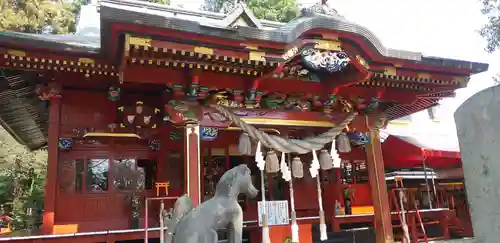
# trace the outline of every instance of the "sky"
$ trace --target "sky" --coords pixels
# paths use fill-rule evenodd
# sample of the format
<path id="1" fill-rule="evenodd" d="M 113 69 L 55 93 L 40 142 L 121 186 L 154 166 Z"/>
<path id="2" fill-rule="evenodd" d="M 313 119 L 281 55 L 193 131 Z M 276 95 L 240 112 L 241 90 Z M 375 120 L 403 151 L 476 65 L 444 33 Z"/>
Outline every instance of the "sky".
<path id="1" fill-rule="evenodd" d="M 489 63 L 490 65 L 489 71 L 473 76 L 470 81 L 468 87 L 457 91 L 457 96 L 453 98 L 442 100 L 438 109 L 441 119 L 454 130 L 453 113 L 459 105 L 472 95 L 481 90 L 494 85 L 492 78 L 496 73 L 500 73 L 500 53 L 488 54 L 484 49 L 486 43 L 477 32 L 487 19 L 480 12 L 481 6 L 479 0 L 347 0 L 330 0 L 329 5 L 335 8 L 338 12 L 349 20 L 365 27 L 372 31 L 387 48 L 399 49 L 420 52 L 425 55 Z M 198 9 L 204 0 L 171 0 L 171 5 L 176 6 L 180 4 L 186 9 Z M 298 0 L 299 4 L 303 6 L 313 5 L 317 0 Z M 99 18 L 89 18 L 98 24 Z M 82 19 L 86 13 L 82 12 Z"/>

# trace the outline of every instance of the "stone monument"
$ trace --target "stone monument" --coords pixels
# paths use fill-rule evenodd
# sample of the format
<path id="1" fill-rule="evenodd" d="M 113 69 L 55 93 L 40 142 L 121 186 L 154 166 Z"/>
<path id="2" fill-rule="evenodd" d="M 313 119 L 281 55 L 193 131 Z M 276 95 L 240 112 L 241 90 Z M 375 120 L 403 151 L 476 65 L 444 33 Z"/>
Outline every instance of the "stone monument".
<path id="1" fill-rule="evenodd" d="M 460 106 L 455 113 L 455 119 L 459 141 L 467 194 L 468 200 L 471 210 L 471 214 L 474 233 L 477 243 L 498 243 L 500 238 L 500 86 L 495 86 L 484 90 L 471 97 Z"/>

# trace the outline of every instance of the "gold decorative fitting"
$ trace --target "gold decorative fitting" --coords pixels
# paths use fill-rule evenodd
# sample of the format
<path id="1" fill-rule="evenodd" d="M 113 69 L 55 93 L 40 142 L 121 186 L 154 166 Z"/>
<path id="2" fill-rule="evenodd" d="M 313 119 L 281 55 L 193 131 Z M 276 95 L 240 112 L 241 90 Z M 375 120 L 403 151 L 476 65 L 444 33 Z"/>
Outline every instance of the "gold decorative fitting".
<path id="1" fill-rule="evenodd" d="M 84 135 L 83 138 L 92 137 L 111 137 L 130 138 L 134 138 L 138 139 L 142 138 L 138 135 L 134 133 L 111 133 L 93 132 L 89 132 Z"/>
<path id="2" fill-rule="evenodd" d="M 147 38 L 131 37 L 129 39 L 129 43 L 130 45 L 134 45 L 146 47 L 151 47 L 152 45 L 152 40 Z"/>
<path id="3" fill-rule="evenodd" d="M 246 49 L 251 50 L 256 50 L 254 51 L 258 50 L 258 46 L 251 45 L 247 45 L 243 44 L 246 46 Z"/>
<path id="4" fill-rule="evenodd" d="M 316 40 L 316 43 L 315 48 L 320 49 L 334 51 L 341 51 L 341 43 L 340 41 L 328 40 Z"/>
<path id="5" fill-rule="evenodd" d="M 361 55 L 356 55 L 356 58 L 361 65 L 367 69 L 369 69 L 369 65 L 368 64 L 363 57 L 359 56 Z"/>
<path id="6" fill-rule="evenodd" d="M 397 72 L 395 67 L 385 67 L 384 69 L 384 73 L 385 75 L 396 76 Z"/>
<path id="7" fill-rule="evenodd" d="M 286 51 L 286 53 L 282 55 L 283 59 L 287 60 L 293 57 L 297 54 L 298 50 L 297 46 L 292 48 Z"/>
<path id="8" fill-rule="evenodd" d="M 423 79 L 430 79 L 431 77 L 432 76 L 428 73 L 418 73 L 417 76 L 418 78 Z"/>
<path id="9" fill-rule="evenodd" d="M 95 61 L 93 59 L 87 58 L 79 58 L 78 61 L 80 63 L 87 64 L 87 65 L 89 64 L 94 65 Z M 49 62 L 50 64 L 50 61 Z"/>
<path id="10" fill-rule="evenodd" d="M 7 54 L 14 56 L 21 57 L 25 57 L 26 55 L 27 54 L 23 51 L 17 50 L 8 49 L 10 50 L 7 50 Z"/>
<path id="11" fill-rule="evenodd" d="M 458 83 L 462 83 L 466 82 L 466 78 L 464 77 L 454 77 L 453 80 L 453 82 Z"/>
<path id="12" fill-rule="evenodd" d="M 249 60 L 254 61 L 265 61 L 265 58 L 263 57 L 267 54 L 265 52 L 251 51 L 249 53 Z"/>
<path id="13" fill-rule="evenodd" d="M 205 47 L 200 46 L 196 46 L 195 48 L 194 46 L 194 52 L 196 53 L 208 55 L 213 55 L 214 52 L 213 49 Z"/>

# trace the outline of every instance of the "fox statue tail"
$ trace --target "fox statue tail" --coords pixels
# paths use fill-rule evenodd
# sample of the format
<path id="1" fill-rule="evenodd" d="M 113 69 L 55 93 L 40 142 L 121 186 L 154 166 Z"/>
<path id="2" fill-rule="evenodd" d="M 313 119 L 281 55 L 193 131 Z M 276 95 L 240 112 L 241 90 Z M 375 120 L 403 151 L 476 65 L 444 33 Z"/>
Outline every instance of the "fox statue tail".
<path id="1" fill-rule="evenodd" d="M 167 228 L 165 236 L 165 243 L 172 243 L 174 234 L 176 230 L 176 228 L 179 222 L 187 213 L 193 209 L 193 205 L 191 200 L 189 196 L 185 193 L 184 195 L 177 199 L 174 205 L 172 215 L 170 219 L 167 223 Z"/>

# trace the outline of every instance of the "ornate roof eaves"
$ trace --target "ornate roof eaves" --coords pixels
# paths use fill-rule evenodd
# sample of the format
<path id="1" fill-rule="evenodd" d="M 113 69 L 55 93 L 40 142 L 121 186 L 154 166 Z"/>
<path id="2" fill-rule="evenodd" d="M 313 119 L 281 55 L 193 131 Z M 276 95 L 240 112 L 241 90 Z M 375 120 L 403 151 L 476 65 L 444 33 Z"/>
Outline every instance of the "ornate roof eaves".
<path id="1" fill-rule="evenodd" d="M 217 26 L 208 26 L 195 21 L 149 14 L 142 12 L 138 9 L 134 11 L 102 6 L 101 11 L 101 19 L 108 19 L 117 22 L 121 22 L 135 24 L 139 23 L 145 25 L 153 27 L 162 28 L 213 36 L 241 41 L 250 39 L 282 43 L 291 43 L 297 40 L 301 35 L 310 30 L 319 28 L 343 32 L 359 36 L 381 56 L 383 57 L 407 60 L 418 62 L 429 63 L 432 61 L 421 54 L 423 53 L 392 49 L 384 47 L 379 39 L 370 31 L 364 27 L 346 20 L 340 16 L 332 16 L 321 14 L 305 17 L 299 17 L 284 25 L 277 29 L 268 30 L 242 26 L 230 29 Z M 470 69 L 476 72 L 486 71 L 489 65 L 485 64 L 455 60 L 451 62 L 447 61 L 451 66 L 446 65 L 446 67 L 455 68 L 470 66 Z M 441 57 L 439 60 L 449 60 Z M 436 59 L 431 62 L 436 63 Z"/>

